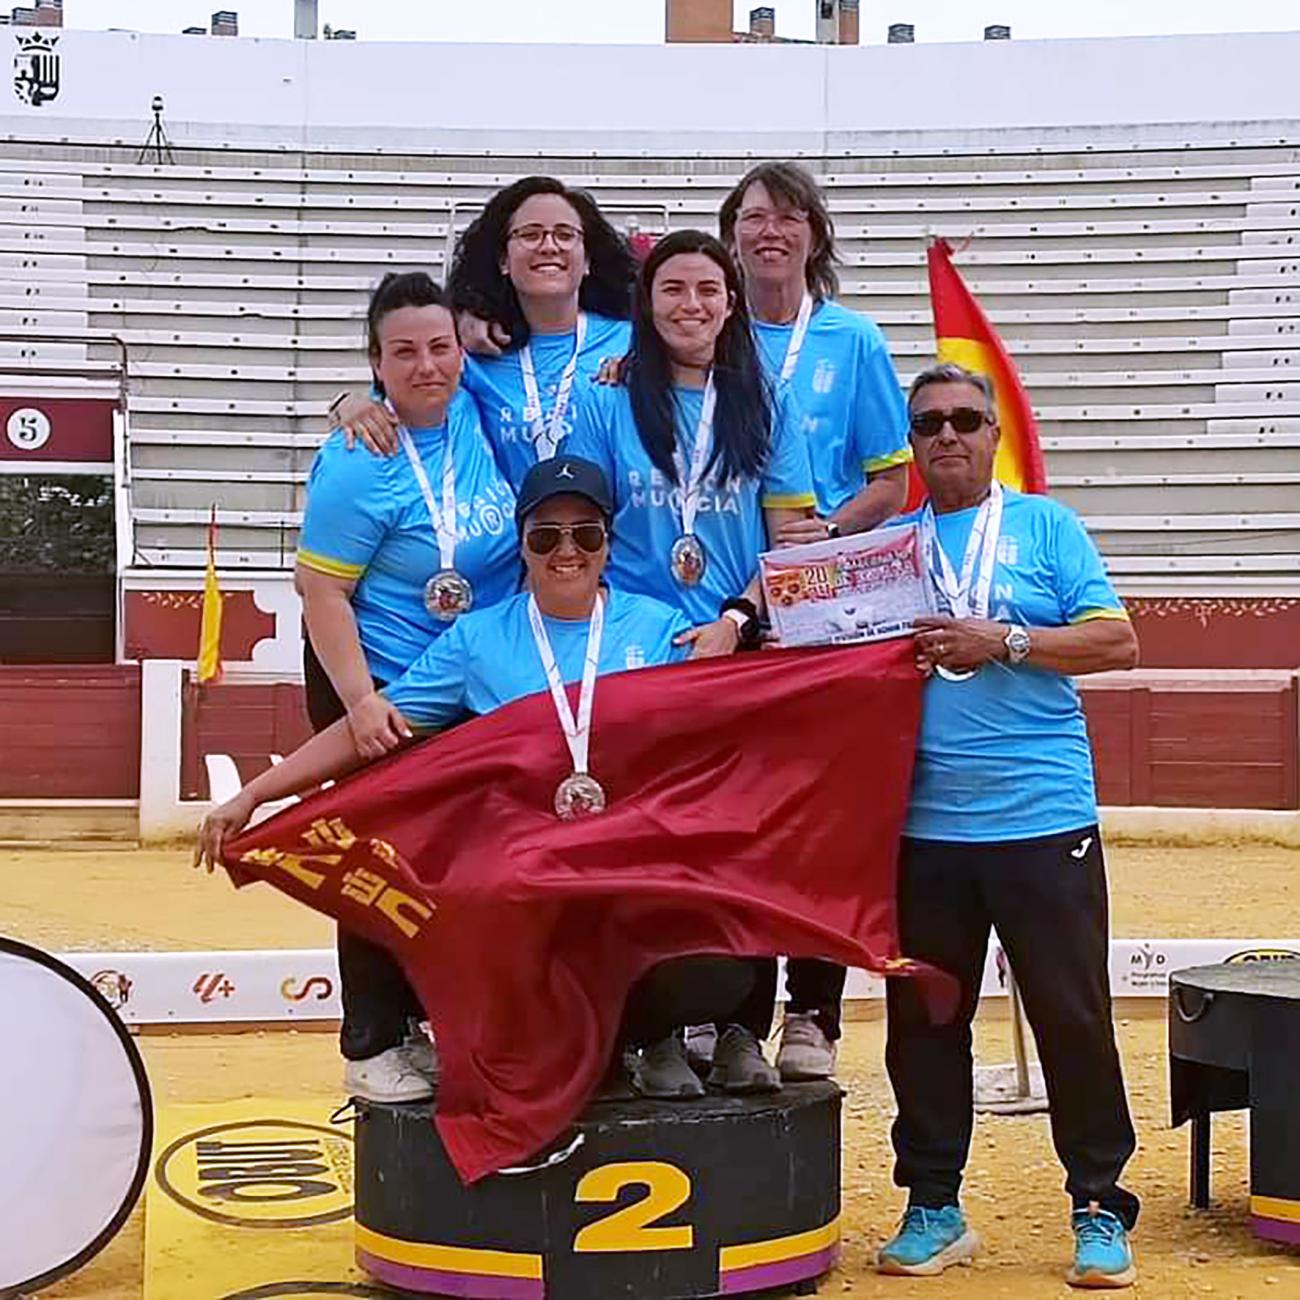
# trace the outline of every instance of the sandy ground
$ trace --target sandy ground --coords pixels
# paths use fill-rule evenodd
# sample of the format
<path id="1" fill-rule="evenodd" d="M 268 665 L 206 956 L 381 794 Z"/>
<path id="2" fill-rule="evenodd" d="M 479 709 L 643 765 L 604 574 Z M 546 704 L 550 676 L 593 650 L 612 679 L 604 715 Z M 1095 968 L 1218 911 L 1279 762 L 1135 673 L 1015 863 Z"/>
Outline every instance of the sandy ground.
<path id="1" fill-rule="evenodd" d="M 979 1119 L 968 1173 L 965 1206 L 986 1245 L 974 1268 L 951 1271 L 938 1281 L 879 1278 L 871 1269 L 872 1250 L 893 1229 L 901 1198 L 891 1185 L 887 1127 L 893 1111 L 882 1064 L 883 1024 L 868 1020 L 848 1025 L 839 1075 L 845 1087 L 844 1252 L 840 1266 L 822 1285 L 822 1295 L 854 1297 L 945 1295 L 1018 1300 L 1072 1294 L 1060 1278 L 1069 1253 L 1067 1208 L 1044 1117 Z M 318 946 L 330 942 L 330 925 L 261 888 L 236 895 L 223 881 L 193 878 L 181 853 L 106 850 L 79 852 L 0 852 L 0 931 L 52 949 L 199 949 Z M 1164 1022 L 1147 1015 L 1120 1021 L 1119 1032 L 1141 1144 L 1127 1180 L 1146 1202 L 1135 1241 L 1141 1278 L 1135 1294 L 1151 1297 L 1300 1297 L 1300 1253 L 1255 1242 L 1246 1223 L 1247 1162 L 1243 1119 L 1227 1115 L 1215 1121 L 1213 1209 L 1202 1214 L 1187 1209 L 1187 1132 L 1169 1130 Z M 1247 846 L 1186 849 L 1116 848 L 1110 852 L 1115 934 L 1281 938 L 1300 935 L 1300 852 Z M 140 1039 L 156 1092 L 164 1102 L 332 1095 L 339 1073 L 330 1034 L 271 1032 L 222 1036 L 148 1036 Z M 81 1274 L 44 1293 L 51 1297 L 137 1300 L 142 1293 L 142 1222 L 139 1212 L 118 1239 Z M 993 1018 L 978 1025 L 978 1053 L 985 1062 L 1010 1059 L 1007 1024 Z"/>

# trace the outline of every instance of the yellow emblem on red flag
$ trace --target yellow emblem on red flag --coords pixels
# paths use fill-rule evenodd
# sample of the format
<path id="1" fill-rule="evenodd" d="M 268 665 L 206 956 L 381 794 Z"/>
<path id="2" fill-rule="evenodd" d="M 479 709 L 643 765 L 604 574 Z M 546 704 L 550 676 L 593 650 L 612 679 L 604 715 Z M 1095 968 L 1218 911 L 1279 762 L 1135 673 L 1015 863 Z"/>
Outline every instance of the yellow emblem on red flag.
<path id="1" fill-rule="evenodd" d="M 200 684 L 220 680 L 222 671 L 220 648 L 222 613 L 222 597 L 216 572 L 216 540 L 217 536 L 216 507 L 212 505 L 207 537 L 207 556 L 197 666 L 197 679 Z"/>

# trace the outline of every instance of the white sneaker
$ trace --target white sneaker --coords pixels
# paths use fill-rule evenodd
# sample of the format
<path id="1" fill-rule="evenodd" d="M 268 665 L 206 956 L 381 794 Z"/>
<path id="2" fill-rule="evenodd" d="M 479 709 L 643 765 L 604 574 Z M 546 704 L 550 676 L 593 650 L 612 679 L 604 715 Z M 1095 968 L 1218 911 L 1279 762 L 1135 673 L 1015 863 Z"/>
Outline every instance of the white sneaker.
<path id="1" fill-rule="evenodd" d="M 415 1102 L 432 1098 L 434 1090 L 430 1080 L 412 1067 L 407 1048 L 398 1046 L 363 1060 L 350 1060 L 345 1063 L 344 1086 L 349 1095 L 375 1102 L 388 1103 Z"/>
<path id="2" fill-rule="evenodd" d="M 777 1062 L 782 1080 L 788 1082 L 823 1080 L 833 1076 L 837 1053 L 836 1044 L 827 1038 L 821 1029 L 813 1013 L 786 1012 Z"/>
<path id="3" fill-rule="evenodd" d="M 426 1026 L 426 1021 L 414 1027 L 399 1049 L 405 1053 L 410 1067 L 436 1086 L 439 1079 L 439 1061 L 435 1042 Z"/>

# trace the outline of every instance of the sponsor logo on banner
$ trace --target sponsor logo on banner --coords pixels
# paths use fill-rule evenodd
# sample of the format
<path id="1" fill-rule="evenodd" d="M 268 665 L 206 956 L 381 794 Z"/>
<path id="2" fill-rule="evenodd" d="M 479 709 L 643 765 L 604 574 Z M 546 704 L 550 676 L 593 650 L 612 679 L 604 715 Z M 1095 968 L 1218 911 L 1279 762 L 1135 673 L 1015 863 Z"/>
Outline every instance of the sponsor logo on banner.
<path id="1" fill-rule="evenodd" d="M 130 999 L 133 982 L 124 974 L 116 970 L 107 969 L 94 972 L 88 979 L 91 984 L 109 1004 L 116 1011 L 124 1007 Z"/>
<path id="2" fill-rule="evenodd" d="M 60 38 L 38 33 L 30 35 L 17 35 L 18 48 L 14 58 L 14 88 L 19 100 L 36 109 L 56 99 L 60 88 L 61 60 L 56 47 Z"/>
<path id="3" fill-rule="evenodd" d="M 1163 951 L 1154 947 L 1149 943 L 1144 943 L 1130 954 L 1127 976 L 1127 983 L 1130 990 L 1135 992 L 1161 989 L 1166 989 L 1168 984 L 1168 955 Z"/>
<path id="4" fill-rule="evenodd" d="M 256 1229 L 290 1229 L 314 1226 L 346 1219 L 351 1216 L 353 1203 L 352 1138 L 346 1131 L 297 1121 L 270 1118 L 215 1125 L 178 1138 L 157 1159 L 155 1175 L 159 1188 L 180 1205 L 209 1222 Z"/>
<path id="5" fill-rule="evenodd" d="M 211 1004 L 215 998 L 229 999 L 236 991 L 236 986 L 221 972 L 210 974 L 205 972 L 198 977 L 192 987 L 192 991 L 198 998 L 200 1002 L 206 1005 Z"/>
<path id="6" fill-rule="evenodd" d="M 324 1001 L 331 997 L 334 990 L 332 980 L 327 976 L 318 974 L 301 981 L 289 976 L 280 984 L 280 992 L 283 999 L 291 1003 L 298 1003 L 307 1000 Z"/>
<path id="7" fill-rule="evenodd" d="M 1225 964 L 1260 963 L 1268 963 L 1300 960 L 1300 952 L 1279 948 L 1257 948 L 1242 951 L 1228 956 L 1225 960 Z"/>

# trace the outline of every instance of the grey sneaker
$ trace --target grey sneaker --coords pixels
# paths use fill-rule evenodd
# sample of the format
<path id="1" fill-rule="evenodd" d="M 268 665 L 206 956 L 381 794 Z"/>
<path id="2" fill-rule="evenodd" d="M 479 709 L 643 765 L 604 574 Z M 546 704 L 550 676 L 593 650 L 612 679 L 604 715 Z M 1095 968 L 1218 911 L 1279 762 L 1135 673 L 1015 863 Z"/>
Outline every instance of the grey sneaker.
<path id="1" fill-rule="evenodd" d="M 788 1082 L 823 1080 L 833 1076 L 837 1052 L 836 1046 L 822 1031 L 813 1013 L 786 1012 L 776 1064 L 782 1080 Z"/>
<path id="2" fill-rule="evenodd" d="M 434 1089 L 429 1079 L 412 1067 L 406 1047 L 398 1046 L 364 1060 L 346 1061 L 344 1077 L 344 1086 L 349 1095 L 380 1103 L 399 1103 L 426 1100 L 433 1096 Z"/>
<path id="3" fill-rule="evenodd" d="M 411 1068 L 436 1086 L 439 1078 L 439 1062 L 435 1043 L 422 1022 L 414 1026 L 399 1049 L 404 1052 Z"/>
<path id="4" fill-rule="evenodd" d="M 714 1063 L 708 1079 L 709 1085 L 736 1094 L 775 1092 L 780 1090 L 781 1080 L 778 1072 L 763 1056 L 761 1046 L 754 1034 L 742 1026 L 730 1024 L 719 1038 L 714 1057 Z"/>
<path id="5" fill-rule="evenodd" d="M 712 1066 L 718 1038 L 716 1027 L 712 1024 L 688 1026 L 685 1031 L 685 1043 L 687 1059 L 693 1069 L 702 1077 L 707 1075 Z"/>
<path id="6" fill-rule="evenodd" d="M 695 1099 L 704 1095 L 705 1089 L 698 1076 L 688 1063 L 685 1046 L 680 1036 L 674 1034 L 646 1047 L 641 1053 L 633 1077 L 633 1086 L 644 1097 L 667 1100 Z"/>

